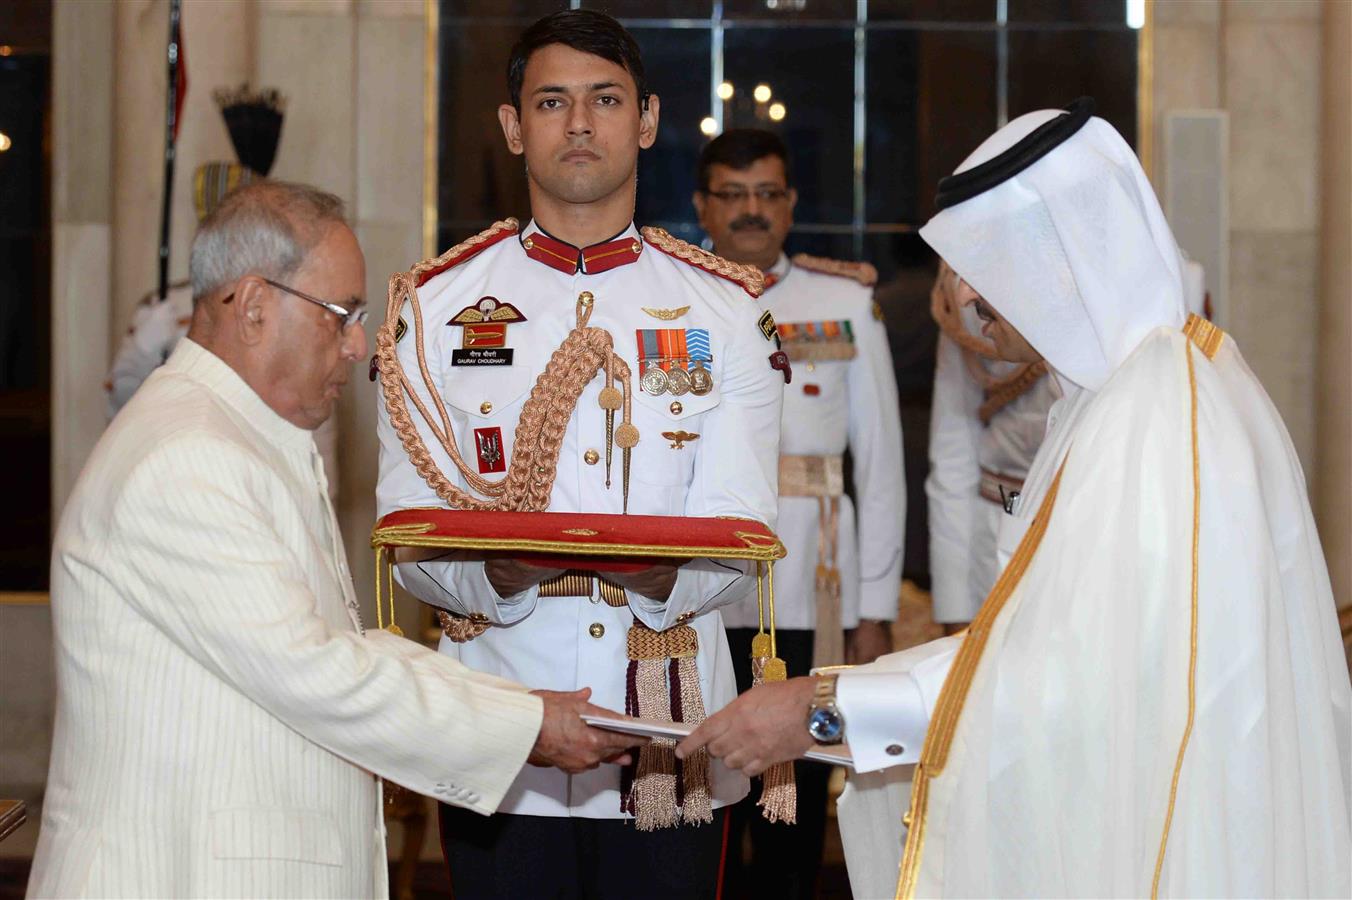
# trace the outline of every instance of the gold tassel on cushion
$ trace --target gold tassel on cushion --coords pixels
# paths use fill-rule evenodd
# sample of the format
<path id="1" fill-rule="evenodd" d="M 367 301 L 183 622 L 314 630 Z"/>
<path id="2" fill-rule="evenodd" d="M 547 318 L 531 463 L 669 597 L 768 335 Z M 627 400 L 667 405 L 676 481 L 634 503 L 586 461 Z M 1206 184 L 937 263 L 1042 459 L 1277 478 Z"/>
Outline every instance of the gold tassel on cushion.
<path id="1" fill-rule="evenodd" d="M 705 714 L 696 661 L 699 640 L 694 629 L 684 624 L 659 633 L 636 621 L 628 633 L 627 645 L 629 660 L 626 685 L 626 715 L 666 721 L 699 723 Z M 674 739 L 655 738 L 639 750 L 637 762 L 623 771 L 621 783 L 621 811 L 633 816 L 640 832 L 686 824 L 712 822 L 707 752 L 702 750 L 685 761 L 676 760 Z"/>
<path id="2" fill-rule="evenodd" d="M 751 669 L 754 685 L 787 680 L 787 670 L 784 661 L 777 657 L 774 643 L 773 566 L 770 567 L 770 633 L 764 631 L 765 608 L 760 571 L 761 564 L 757 562 L 757 595 L 760 618 L 760 630 L 753 638 L 751 652 Z M 762 774 L 762 793 L 757 805 L 761 808 L 763 816 L 768 822 L 796 823 L 796 784 L 792 762 L 774 764 Z"/>

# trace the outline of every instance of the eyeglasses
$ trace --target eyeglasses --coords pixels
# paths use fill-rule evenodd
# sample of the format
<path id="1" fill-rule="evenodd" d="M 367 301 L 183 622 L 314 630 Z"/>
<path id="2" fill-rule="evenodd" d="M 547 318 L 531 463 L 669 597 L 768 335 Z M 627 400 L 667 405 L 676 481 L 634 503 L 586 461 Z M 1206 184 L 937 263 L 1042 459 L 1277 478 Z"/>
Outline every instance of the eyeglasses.
<path id="1" fill-rule="evenodd" d="M 340 305 L 319 299 L 293 288 L 268 278 L 262 278 L 266 283 L 280 290 L 322 307 L 340 318 L 344 329 L 357 325 L 363 325 L 367 320 L 369 311 L 363 305 L 351 310 Z"/>
<path id="2" fill-rule="evenodd" d="M 750 192 L 743 189 L 716 191 L 707 190 L 703 192 L 706 196 L 710 196 L 729 204 L 738 204 L 746 202 L 749 197 L 753 195 L 762 203 L 775 203 L 785 200 L 790 192 L 786 188 L 760 187 Z"/>

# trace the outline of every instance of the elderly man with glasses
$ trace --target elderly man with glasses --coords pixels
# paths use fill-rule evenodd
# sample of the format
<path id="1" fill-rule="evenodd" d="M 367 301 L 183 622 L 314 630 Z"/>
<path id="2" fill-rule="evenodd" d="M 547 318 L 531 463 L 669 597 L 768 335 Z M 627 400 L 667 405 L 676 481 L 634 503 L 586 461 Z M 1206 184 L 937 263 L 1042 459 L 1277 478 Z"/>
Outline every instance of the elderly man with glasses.
<path id="1" fill-rule="evenodd" d="M 114 421 L 91 455 L 60 521 L 54 547 L 51 596 L 58 683 L 54 748 L 29 896 L 207 896 L 371 897 L 388 895 L 381 809 L 382 778 L 483 814 L 494 811 L 525 762 L 578 772 L 620 755 L 635 739 L 587 728 L 580 720 L 589 692 L 532 692 L 384 631 L 364 629 L 312 432 L 331 415 L 352 365 L 366 353 L 363 257 L 336 197 L 299 185 L 265 181 L 239 190 L 202 224 L 192 247 L 193 317 L 189 333 Z"/>

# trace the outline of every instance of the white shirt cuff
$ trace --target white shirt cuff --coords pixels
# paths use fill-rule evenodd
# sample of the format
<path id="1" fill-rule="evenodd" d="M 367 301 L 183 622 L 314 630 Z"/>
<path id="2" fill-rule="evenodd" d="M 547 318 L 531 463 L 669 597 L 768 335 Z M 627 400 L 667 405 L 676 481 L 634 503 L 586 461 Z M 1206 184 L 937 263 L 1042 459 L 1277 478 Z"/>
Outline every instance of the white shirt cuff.
<path id="1" fill-rule="evenodd" d="M 920 687 L 910 673 L 847 671 L 840 674 L 837 684 L 836 701 L 845 722 L 845 739 L 850 749 L 854 769 L 859 772 L 870 772 L 898 765 L 918 762 L 929 719 Z"/>

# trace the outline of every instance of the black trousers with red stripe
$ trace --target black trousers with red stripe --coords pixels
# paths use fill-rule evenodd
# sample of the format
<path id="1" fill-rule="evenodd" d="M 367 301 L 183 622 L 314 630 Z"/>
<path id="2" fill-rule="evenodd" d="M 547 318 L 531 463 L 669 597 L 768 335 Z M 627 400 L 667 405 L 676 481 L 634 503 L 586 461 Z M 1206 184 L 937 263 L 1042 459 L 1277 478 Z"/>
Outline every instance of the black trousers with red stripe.
<path id="1" fill-rule="evenodd" d="M 725 810 L 715 810 L 712 824 L 639 832 L 631 821 L 501 814 L 485 817 L 470 811 L 442 804 L 439 808 L 440 835 L 455 900 L 516 900 L 520 898 L 555 898 L 559 900 L 628 900 L 632 898 L 718 898 L 726 835 Z"/>

